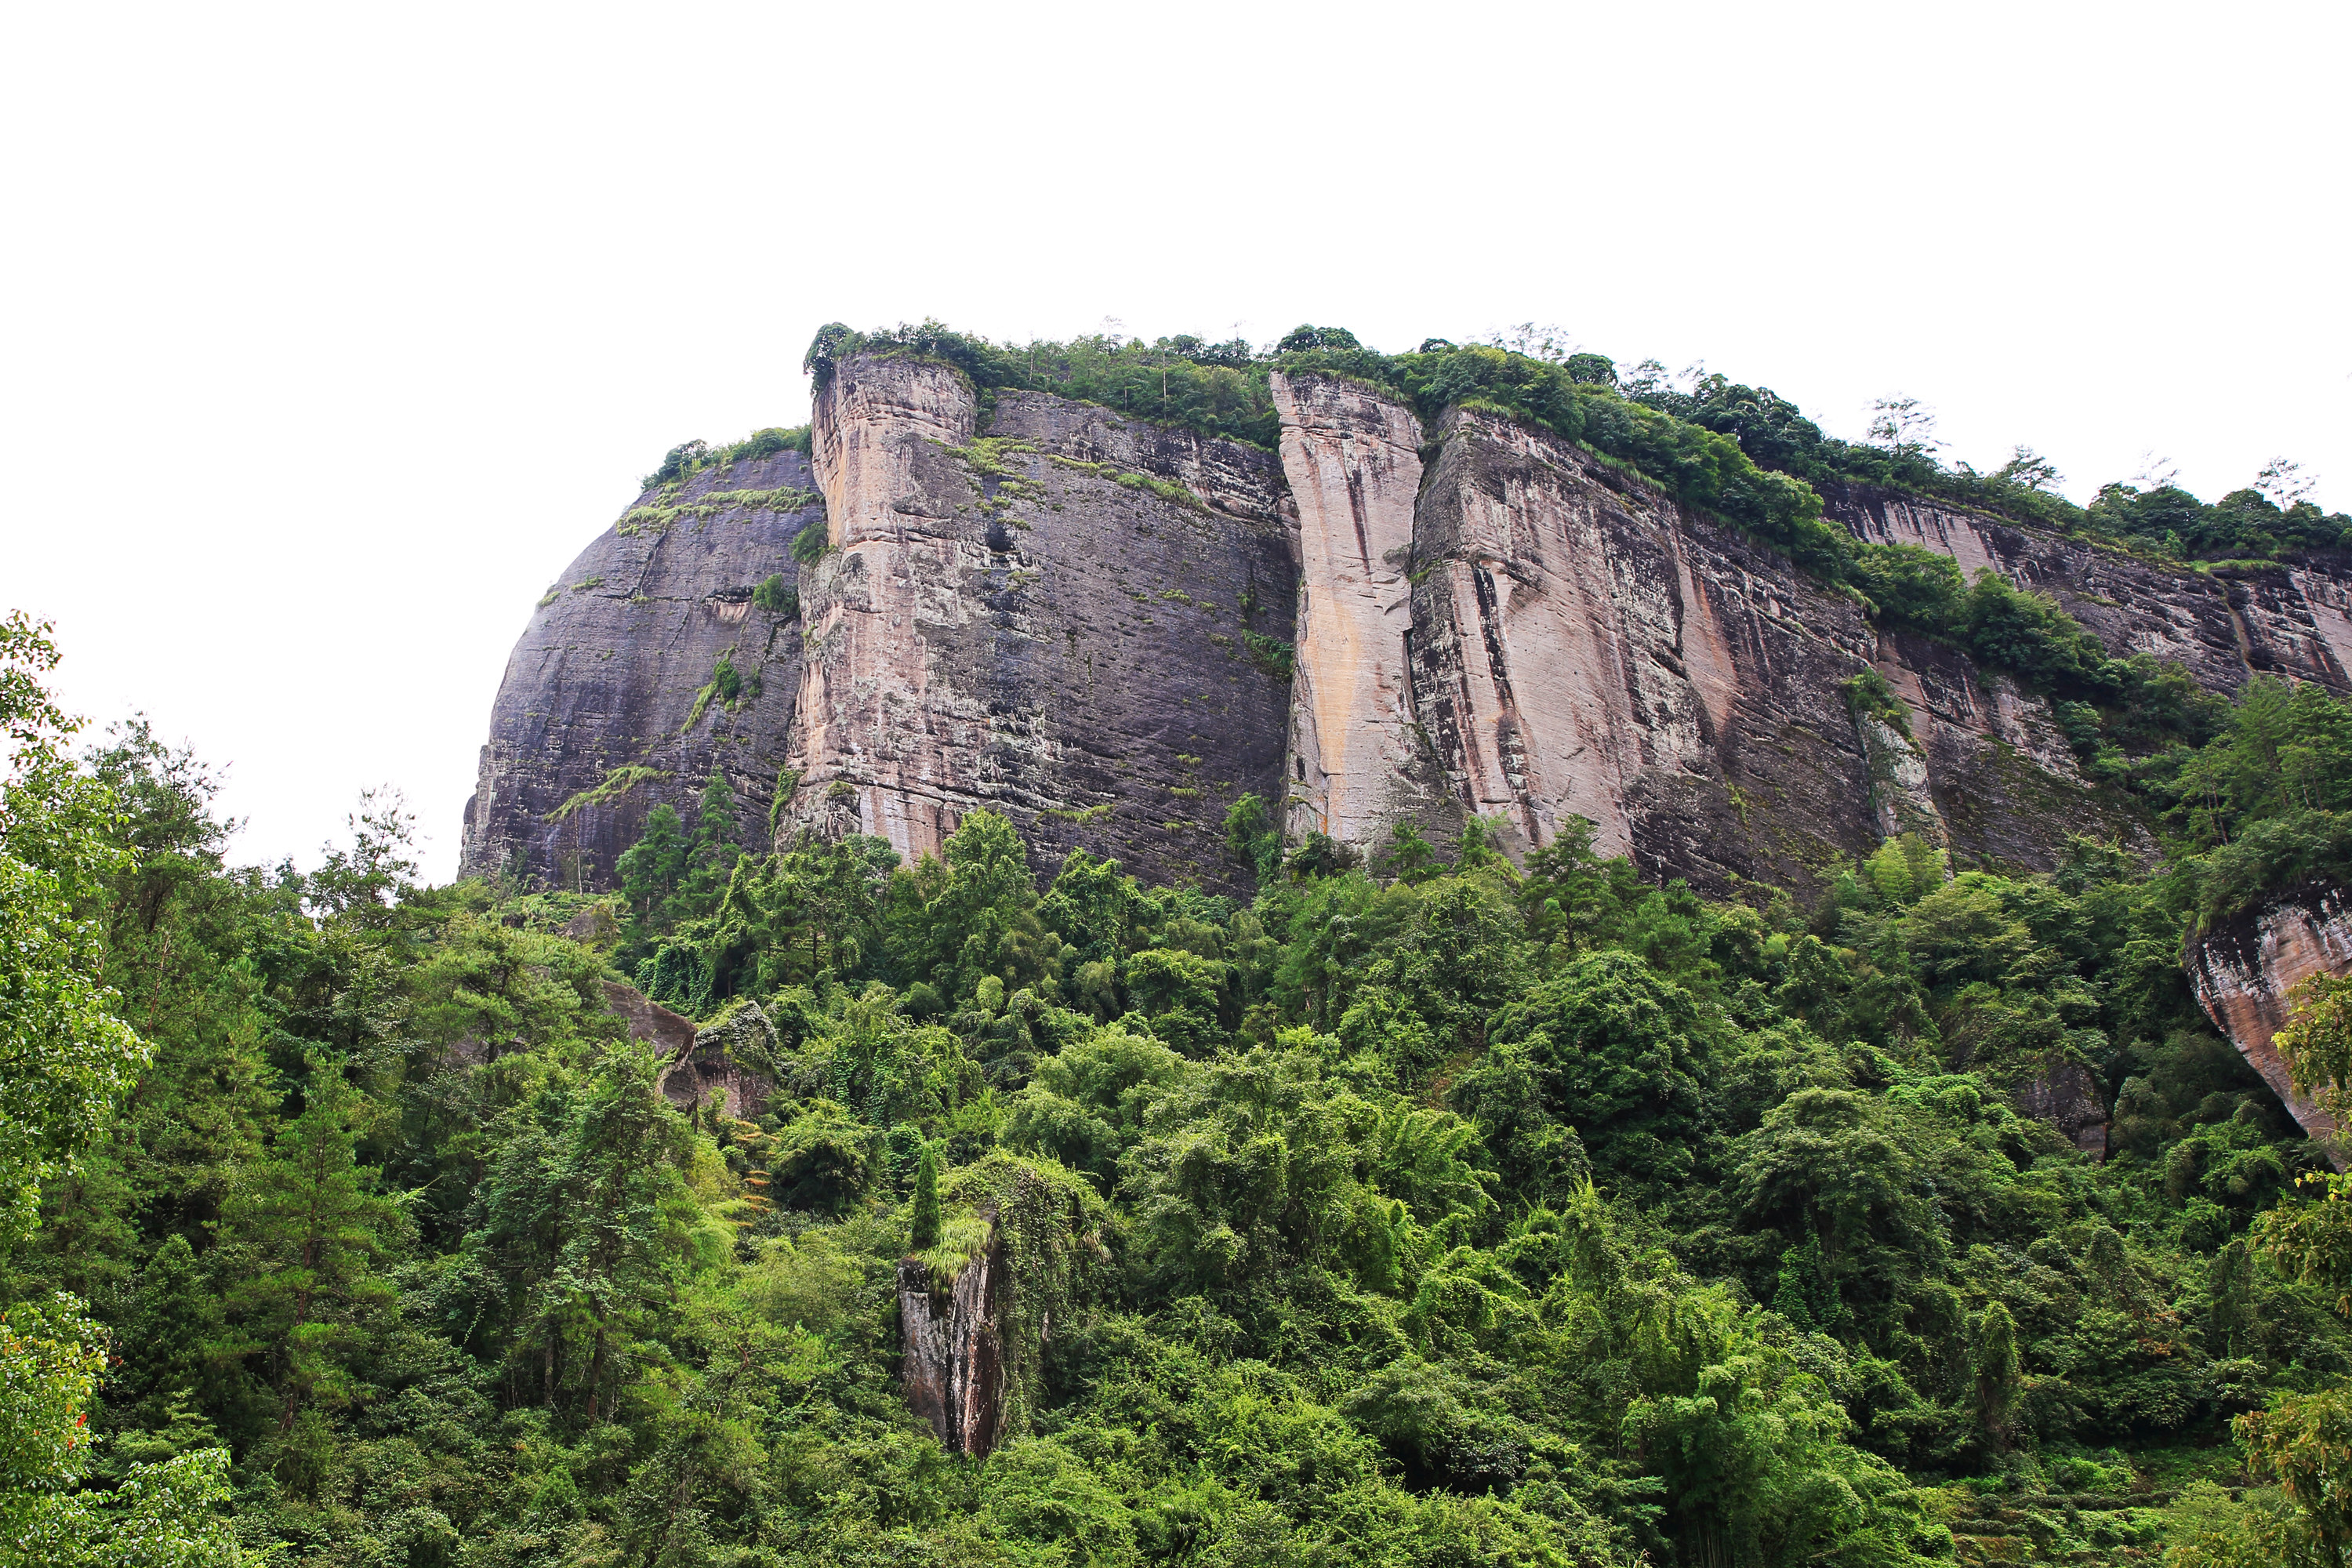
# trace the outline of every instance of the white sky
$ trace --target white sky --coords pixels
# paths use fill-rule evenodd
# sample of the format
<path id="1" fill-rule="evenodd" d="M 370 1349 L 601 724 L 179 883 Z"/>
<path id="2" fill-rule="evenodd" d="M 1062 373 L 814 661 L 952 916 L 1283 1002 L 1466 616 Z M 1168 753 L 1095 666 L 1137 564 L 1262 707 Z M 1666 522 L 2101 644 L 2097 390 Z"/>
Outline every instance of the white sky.
<path id="1" fill-rule="evenodd" d="M 2078 500 L 2158 452 L 2210 500 L 2284 454 L 2319 474 L 2322 503 L 2352 509 L 2352 381 L 2345 89 L 2352 8 L 2337 5 L 16 5 L 1 23 L 0 457 L 15 500 L 0 509 L 0 601 L 57 620 L 67 698 L 100 722 L 137 708 L 229 770 L 242 859 L 312 858 L 365 784 L 401 785 L 420 815 L 427 871 L 448 877 L 496 683 L 537 595 L 625 505 L 669 445 L 806 418 L 801 354 L 818 324 L 938 318 L 998 339 L 1124 329 L 1267 340 L 1308 319 L 1392 350 L 1536 319 L 1620 360 L 1706 364 L 1793 397 L 1833 433 L 1859 437 L 1874 396 L 1908 393 L 1936 407 L 1953 456 L 1992 467 L 2021 440 L 2054 458 Z"/>

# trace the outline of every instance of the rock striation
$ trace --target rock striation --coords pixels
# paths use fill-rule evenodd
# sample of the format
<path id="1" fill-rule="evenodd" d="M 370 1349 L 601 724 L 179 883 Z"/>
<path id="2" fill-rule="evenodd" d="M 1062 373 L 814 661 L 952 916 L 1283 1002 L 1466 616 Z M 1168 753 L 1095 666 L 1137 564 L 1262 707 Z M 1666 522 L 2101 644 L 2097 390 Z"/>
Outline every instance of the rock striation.
<path id="1" fill-rule="evenodd" d="M 2189 935 L 2183 964 L 2200 1006 L 2265 1081 L 2309 1136 L 2325 1143 L 2340 1170 L 2347 1163 L 2336 1124 L 2326 1112 L 2294 1089 L 2287 1063 L 2273 1040 L 2289 1018 L 2293 988 L 2315 974 L 2340 976 L 2352 972 L 2352 895 L 2338 887 L 2311 887 L 2266 909 Z"/>
<path id="2" fill-rule="evenodd" d="M 792 540 L 824 512 L 807 458 L 787 451 L 696 473 L 680 483 L 648 489 L 572 562 L 535 610 L 506 668 L 465 819 L 460 873 L 599 891 L 613 885 L 616 858 L 636 840 L 653 806 L 668 802 L 688 818 L 713 768 L 729 778 L 746 820 L 763 821 L 792 734 L 802 645 L 797 625 L 754 602 L 756 586 L 775 574 L 793 580 Z M 724 655 L 745 685 L 736 703 L 695 700 Z M 656 775 L 564 809 L 626 766 Z"/>
<path id="3" fill-rule="evenodd" d="M 2352 692 L 2352 581 L 2313 568 L 2279 566 L 2226 568 L 2209 572 L 2165 567 L 2104 542 L 2067 539 L 1943 504 L 1858 487 L 1831 486 L 1825 495 L 1828 513 L 1865 542 L 1917 545 L 1948 555 L 1969 575 L 1988 568 L 2021 585 L 2048 594 L 2116 654 L 2145 653 L 2182 666 L 2209 690 L 2233 690 L 2253 673 L 2315 680 L 2338 693 Z"/>
<path id="4" fill-rule="evenodd" d="M 939 1289 L 929 1266 L 916 1258 L 902 1258 L 897 1269 L 902 1346 L 901 1381 L 910 1410 L 928 1423 L 943 1446 L 953 1452 L 984 1458 L 1003 1435 L 1007 1415 L 1004 1317 L 1011 1289 L 1002 1247 L 994 1238 L 981 1255 L 969 1260 L 945 1289 Z M 982 1215 L 993 1226 L 994 1215 Z"/>
<path id="5" fill-rule="evenodd" d="M 1297 376 L 1277 383 L 1285 464 L 1298 503 L 1306 577 L 1294 718 L 1293 833 L 1304 818 L 1370 852 L 1401 818 L 1444 842 L 1478 815 L 1517 853 L 1552 842 L 1571 816 L 1593 822 L 1597 847 L 1717 894 L 1753 879 L 1801 888 L 1894 833 L 1920 831 L 1969 858 L 2047 867 L 2070 832 L 2098 828 L 2146 847 L 2127 810 L 2086 782 L 2043 703 L 1941 644 L 1875 633 L 1852 600 L 1805 577 L 1779 554 L 1675 502 L 1654 484 L 1570 443 L 1483 410 L 1449 411 L 1424 452 L 1406 546 L 1397 550 L 1402 441 L 1413 416 L 1360 385 Z M 1858 706 L 1849 684 L 1874 668 L 1901 700 L 1900 715 Z M 1360 511 L 1366 538 L 1349 553 Z M 1400 685 L 1384 660 L 1406 665 Z"/>
<path id="6" fill-rule="evenodd" d="M 788 452 L 650 492 L 582 556 L 527 628 L 502 684 L 467 827 L 465 870 L 600 889 L 657 799 L 689 805 L 713 765 L 733 784 L 747 822 L 882 835 L 908 858 L 933 852 L 971 809 L 1003 812 L 1051 864 L 1075 847 L 1114 857 L 1144 879 L 1243 889 L 1220 827 L 1242 794 L 1277 802 L 1290 839 L 1322 831 L 1375 857 L 1401 822 L 1444 844 L 1477 815 L 1523 855 L 1588 817 L 1600 847 L 1717 895 L 1756 879 L 1804 890 L 1888 836 L 1917 831 L 1969 864 L 2047 868 L 2076 832 L 2154 847 L 2125 802 L 2084 778 L 2046 702 L 1941 642 L 1874 630 L 1853 600 L 1633 472 L 1560 438 L 1475 406 L 1450 410 L 1432 426 L 1380 389 L 1334 376 L 1276 374 L 1276 454 L 1031 391 L 979 392 L 950 364 L 870 353 L 840 362 L 816 391 L 811 459 Z M 2052 595 L 2113 650 L 2176 660 L 2215 691 L 2273 672 L 2352 692 L 2352 580 L 2313 566 L 2197 573 L 1912 497 L 1830 486 L 1828 512 L 1863 540 L 1918 544 Z M 733 706 L 695 701 L 721 654 L 757 681 Z M 797 586 L 799 621 L 760 608 L 751 587 L 776 571 Z M 784 546 L 820 518 L 830 547 L 800 567 Z M 628 789 L 597 789 L 621 766 L 649 771 Z"/>
<path id="7" fill-rule="evenodd" d="M 1420 421 L 1411 411 L 1351 382 L 1276 374 L 1271 388 L 1281 422 L 1281 457 L 1297 515 L 1300 587 L 1297 606 L 1296 673 L 1291 693 L 1286 829 L 1293 842 L 1317 831 L 1354 845 L 1378 844 L 1397 822 L 1424 817 L 1438 796 L 1438 781 L 1415 723 L 1411 667 L 1411 571 L 1415 507 L 1423 475 Z"/>
<path id="8" fill-rule="evenodd" d="M 1100 407 L 1034 394 L 1001 393 L 987 437 L 976 438 L 977 396 L 951 368 L 919 360 L 865 356 L 845 361 L 818 392 L 813 431 L 834 548 L 802 577 L 807 642 L 790 763 L 800 778 L 787 814 L 824 831 L 877 833 L 908 858 L 934 852 L 965 813 L 983 805 L 1005 814 L 1050 859 L 1083 846 L 1151 879 L 1230 884 L 1237 871 L 1219 850 L 1224 811 L 1244 792 L 1275 795 L 1281 777 L 1288 706 L 1288 674 L 1270 668 L 1250 639 L 1291 626 L 1297 582 L 1279 466 L 1261 450 L 1121 418 Z"/>

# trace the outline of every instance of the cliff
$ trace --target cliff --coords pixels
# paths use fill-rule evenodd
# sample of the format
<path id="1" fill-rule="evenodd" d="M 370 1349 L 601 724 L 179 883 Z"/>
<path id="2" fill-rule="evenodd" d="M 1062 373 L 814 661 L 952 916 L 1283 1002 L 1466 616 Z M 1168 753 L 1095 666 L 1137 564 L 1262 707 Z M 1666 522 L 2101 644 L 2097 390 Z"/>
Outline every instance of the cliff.
<path id="1" fill-rule="evenodd" d="M 1220 854 L 1223 816 L 1242 792 L 1276 793 L 1284 753 L 1288 680 L 1252 650 L 1252 635 L 1289 627 L 1297 582 L 1278 467 L 1258 449 L 1120 418 L 1103 408 L 1034 394 L 1001 394 L 988 437 L 976 440 L 976 394 L 952 368 L 914 359 L 862 357 L 841 364 L 815 397 L 814 448 L 835 547 L 802 580 L 808 643 L 791 764 L 801 775 L 790 814 L 828 830 L 878 833 L 908 858 L 934 851 L 965 812 L 984 805 L 1006 815 L 1051 861 L 1076 846 L 1114 857 L 1145 879 L 1230 884 L 1237 870 Z"/>
<path id="2" fill-rule="evenodd" d="M 792 580 L 791 542 L 824 510 L 807 459 L 787 452 L 698 472 L 680 482 L 648 489 L 570 564 L 534 611 L 504 673 L 464 826 L 460 873 L 599 890 L 612 885 L 614 861 L 636 838 L 652 806 L 667 800 L 688 817 L 714 766 L 730 780 L 746 820 L 763 820 L 791 735 L 799 681 L 798 627 L 754 602 L 756 585 L 778 572 Z M 737 701 L 695 701 L 724 655 L 744 683 Z M 652 771 L 632 786 L 563 808 L 625 766 Z"/>
<path id="3" fill-rule="evenodd" d="M 1654 483 L 1567 441 L 1485 411 L 1455 409 L 1439 426 L 1405 530 L 1399 519 L 1403 465 L 1393 456 L 1411 413 L 1355 384 L 1300 377 L 1277 384 L 1286 463 L 1299 506 L 1307 581 L 1293 731 L 1307 778 L 1292 780 L 1294 812 L 1370 850 L 1398 816 L 1449 840 L 1470 814 L 1497 821 L 1516 852 L 1549 843 L 1571 814 L 1593 821 L 1598 847 L 1718 894 L 1749 879 L 1803 889 L 1892 833 L 1916 829 L 1970 859 L 2046 868 L 2072 831 L 2102 831 L 2146 848 L 2148 840 L 2123 803 L 2084 780 L 2044 703 L 1941 644 L 1875 633 L 1852 599 L 1798 573 L 1784 557 L 1675 502 Z M 1899 716 L 1858 707 L 1847 684 L 1874 668 L 1902 700 Z"/>
<path id="4" fill-rule="evenodd" d="M 949 363 L 864 353 L 833 365 L 816 393 L 811 461 L 789 452 L 650 492 L 575 563 L 519 644 L 500 692 L 467 825 L 465 868 L 597 888 L 656 799 L 688 804 L 715 763 L 761 826 L 780 773 L 792 787 L 782 821 L 882 835 L 908 858 L 934 851 L 964 814 L 983 805 L 1009 816 L 1051 865 L 1077 846 L 1113 857 L 1143 878 L 1243 890 L 1244 871 L 1223 851 L 1223 816 L 1244 792 L 1277 802 L 1291 841 L 1318 830 L 1374 855 L 1402 822 L 1446 843 L 1473 814 L 1497 823 L 1514 853 L 1548 844 L 1571 815 L 1593 820 L 1599 847 L 1717 895 L 1755 879 L 1803 890 L 1890 835 L 1916 830 L 1969 864 L 2047 868 L 2076 832 L 2154 849 L 2127 801 L 2086 781 L 2046 701 L 1945 643 L 1874 630 L 1853 598 L 1613 460 L 1478 406 L 1452 409 L 1432 428 L 1387 393 L 1332 375 L 1274 375 L 1276 454 L 1032 391 L 980 392 Z M 1864 540 L 1919 544 L 2051 594 L 2115 653 L 2154 653 L 2220 692 L 2270 671 L 2352 690 L 2352 584 L 2311 567 L 2195 573 L 1913 497 L 1830 486 L 1828 514 Z M 719 655 L 756 679 L 744 696 L 687 722 Z M 798 587 L 800 625 L 755 605 L 751 586 L 779 570 Z M 823 517 L 830 548 L 806 567 L 783 553 L 802 525 Z M 623 766 L 652 772 L 627 790 L 595 788 Z"/>
<path id="5" fill-rule="evenodd" d="M 1828 487 L 1828 512 L 1865 542 L 1919 545 L 1950 556 L 1970 575 L 1988 567 L 2020 585 L 2047 593 L 2116 654 L 2145 653 L 2182 666 L 2208 689 L 2231 690 L 2256 672 L 2318 681 L 2338 693 L 2352 691 L 2352 583 L 2321 570 L 2296 566 L 2235 567 L 2205 573 L 2158 564 L 2105 543 L 2064 539 L 1953 507 L 1857 487 Z"/>
<path id="6" fill-rule="evenodd" d="M 1296 507 L 1300 589 L 1297 605 L 1295 678 L 1291 692 L 1286 829 L 1294 843 L 1314 830 L 1358 846 L 1381 842 L 1396 823 L 1427 816 L 1441 787 L 1415 721 L 1411 670 L 1410 566 L 1416 501 L 1423 477 L 1420 421 L 1409 411 L 1351 383 L 1326 377 L 1292 378 L 1276 374 L 1271 387 L 1281 422 L 1281 459 Z"/>
<path id="7" fill-rule="evenodd" d="M 2352 971 L 2352 895 L 2338 888 L 2307 888 L 2268 907 L 2189 937 L 2183 964 L 2200 1006 L 2261 1076 L 2310 1136 L 2326 1143 L 2340 1170 L 2346 1160 L 2333 1119 L 2294 1089 L 2288 1066 L 2273 1039 L 2288 1019 L 2292 989 L 2313 974 L 2342 975 Z"/>

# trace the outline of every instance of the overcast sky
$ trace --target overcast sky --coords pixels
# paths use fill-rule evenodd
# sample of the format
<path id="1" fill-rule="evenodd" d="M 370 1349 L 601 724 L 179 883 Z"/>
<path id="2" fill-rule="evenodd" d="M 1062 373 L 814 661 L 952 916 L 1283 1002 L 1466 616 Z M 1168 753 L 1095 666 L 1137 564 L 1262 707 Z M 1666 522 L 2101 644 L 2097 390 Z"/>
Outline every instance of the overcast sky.
<path id="1" fill-rule="evenodd" d="M 57 621 L 68 700 L 100 723 L 136 709 L 228 770 L 241 860 L 311 859 L 367 784 L 407 791 L 434 878 L 450 877 L 493 692 L 534 602 L 674 443 L 805 419 L 802 353 L 817 325 L 937 318 L 999 340 L 1123 330 L 1271 339 L 1303 321 L 1342 325 L 1387 350 L 1538 320 L 1617 360 L 1705 364 L 1791 396 L 1833 434 L 1859 437 L 1874 397 L 1908 394 L 1934 406 L 1953 457 L 1992 467 L 2021 441 L 2053 458 L 2078 500 L 2160 455 L 2210 499 L 2284 454 L 2318 474 L 2323 504 L 2352 508 L 2345 83 L 2352 6 L 2042 4 L 2012 5 L 980 6 L 14 5 L 0 29 L 10 79 L 0 113 L 7 237 L 0 266 L 0 447 L 14 499 L 0 514 L 0 602 Z"/>

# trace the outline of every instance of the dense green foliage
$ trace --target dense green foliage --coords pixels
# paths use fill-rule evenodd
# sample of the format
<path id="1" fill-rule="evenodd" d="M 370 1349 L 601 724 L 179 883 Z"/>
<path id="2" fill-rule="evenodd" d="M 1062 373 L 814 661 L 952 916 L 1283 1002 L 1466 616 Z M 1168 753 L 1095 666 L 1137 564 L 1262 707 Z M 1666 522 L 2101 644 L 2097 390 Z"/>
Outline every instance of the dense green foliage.
<path id="1" fill-rule="evenodd" d="M 971 381 L 989 407 L 999 389 L 1033 390 L 1100 404 L 1119 413 L 1272 448 L 1279 437 L 1268 387 L 1268 363 L 1242 341 L 1213 343 L 1188 335 L 1162 338 L 1150 344 L 1113 334 L 1004 346 L 928 322 L 861 333 L 835 322 L 819 330 L 807 353 L 806 365 L 822 386 L 839 361 L 858 353 L 920 357 L 952 364 Z"/>
<path id="2" fill-rule="evenodd" d="M 789 449 L 807 456 L 811 449 L 811 434 L 808 426 L 787 428 L 769 428 L 761 430 L 737 442 L 715 447 L 699 439 L 688 440 L 670 449 L 658 468 L 641 480 L 641 489 L 652 491 L 680 481 L 706 469 L 729 469 L 739 462 L 771 457 Z"/>
<path id="3" fill-rule="evenodd" d="M 133 1082 L 161 1075 L 153 1049 L 126 1020 L 126 996 L 108 983 L 148 947 L 120 896 L 128 889 L 155 890 L 180 879 L 169 847 L 154 841 L 186 816 L 165 800 L 186 777 L 136 726 L 87 773 L 72 767 L 64 749 L 78 728 L 40 683 L 58 658 L 47 627 L 17 611 L 0 622 L 0 731 L 8 737 L 7 768 L 0 776 L 0 1258 L 32 1242 L 73 1239 L 36 1234 L 45 1206 L 101 1168 L 116 1103 Z M 0 1320 L 0 1564 L 71 1568 L 192 1568 L 236 1561 L 239 1553 L 213 1506 L 226 1496 L 229 1455 L 179 1405 L 169 1412 L 158 1440 L 100 1456 L 88 1415 L 110 1366 L 110 1334 L 64 1278 L 24 1281 L 8 1289 Z M 125 790 L 120 759 L 134 752 L 160 764 L 139 777 L 159 790 Z"/>
<path id="4" fill-rule="evenodd" d="M 1809 910 L 1769 891 L 1727 905 L 1653 883 L 1574 831 L 1515 869 L 1479 825 L 1447 854 L 1406 831 L 1361 864 L 1328 840 L 1284 855 L 1261 804 L 1237 806 L 1229 844 L 1261 879 L 1250 902 L 1137 882 L 1081 851 L 1042 883 L 1007 823 L 978 812 L 918 866 L 873 839 L 766 841 L 714 774 L 689 821 L 656 807 L 612 899 L 409 883 L 400 814 L 370 805 L 315 872 L 228 870 L 202 769 L 131 726 L 74 766 L 44 762 L 53 809 L 11 794 L 7 847 L 72 912 L 79 960 L 24 962 L 95 977 L 78 1025 L 24 1026 L 84 1074 L 6 1124 L 38 1212 L 4 1253 L 11 1402 L 0 1401 L 2 1484 L 59 1521 L 102 1510 L 131 1563 L 142 1531 L 228 1558 L 207 1499 L 226 1493 L 245 1547 L 328 1564 L 1276 1562 L 1898 1565 L 1984 1553 L 2182 1552 L 2184 1563 L 2329 1549 L 2352 1271 L 2324 1164 L 2186 995 L 2179 944 L 2236 847 L 2342 810 L 2344 705 L 2260 685 L 2163 776 L 2178 858 L 2153 878 L 2087 842 L 2053 876 L 1958 875 L 1916 838 L 1886 844 Z M 984 1461 L 946 1455 L 897 1384 L 898 1259 L 950 1280 L 994 1242 L 1010 1251 L 1008 1440 Z M 663 1098 L 660 1062 L 604 1004 L 615 970 L 728 1034 L 777 1092 L 748 1120 Z M 2028 1088 L 2074 1083 L 2114 1104 L 2104 1163 L 2013 1107 Z M 2316 1076 L 2352 1074 L 2342 1026 L 2317 1016 L 2297 1038 Z M 600 902 L 622 917 L 589 946 L 555 934 Z M 2242 1458 L 2294 1490 L 2227 1493 Z M 97 1438 L 59 1458 L 71 1411 Z"/>

